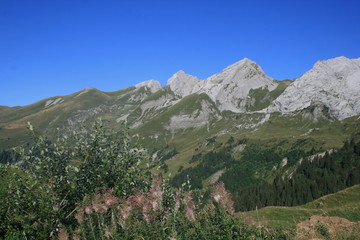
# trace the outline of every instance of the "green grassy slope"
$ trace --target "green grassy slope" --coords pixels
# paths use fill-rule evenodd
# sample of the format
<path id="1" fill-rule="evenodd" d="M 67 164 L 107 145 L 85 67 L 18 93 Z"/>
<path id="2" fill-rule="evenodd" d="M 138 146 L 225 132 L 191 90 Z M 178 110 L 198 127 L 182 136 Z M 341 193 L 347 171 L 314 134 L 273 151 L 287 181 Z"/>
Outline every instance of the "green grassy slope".
<path id="1" fill-rule="evenodd" d="M 116 123 L 116 119 L 121 113 L 122 107 L 110 109 L 114 106 L 126 106 L 128 109 L 137 104 L 136 100 L 130 102 L 129 100 L 136 89 L 136 94 L 149 94 L 143 89 L 128 88 L 113 92 L 103 92 L 96 89 L 86 89 L 67 96 L 58 96 L 42 100 L 33 104 L 21 107 L 7 108 L 9 107 L 1 107 L 0 112 L 0 149 L 4 149 L 22 144 L 28 141 L 27 132 L 27 122 L 31 122 L 38 132 L 46 134 L 51 136 L 57 128 L 61 128 L 70 123 L 67 120 L 78 116 L 87 118 L 88 124 L 98 117 L 102 117 Z M 47 102 L 55 99 L 62 99 L 57 104 L 45 107 Z M 89 113 L 94 109 L 94 113 Z"/>
<path id="2" fill-rule="evenodd" d="M 360 184 L 355 186 L 351 187 L 333 194 L 329 194 L 302 206 L 288 207 L 266 207 L 258 210 L 246 212 L 245 215 L 253 217 L 255 219 L 265 216 L 269 221 L 270 226 L 278 227 L 293 228 L 299 223 L 313 215 L 334 216 L 345 218 L 351 221 L 360 221 Z"/>

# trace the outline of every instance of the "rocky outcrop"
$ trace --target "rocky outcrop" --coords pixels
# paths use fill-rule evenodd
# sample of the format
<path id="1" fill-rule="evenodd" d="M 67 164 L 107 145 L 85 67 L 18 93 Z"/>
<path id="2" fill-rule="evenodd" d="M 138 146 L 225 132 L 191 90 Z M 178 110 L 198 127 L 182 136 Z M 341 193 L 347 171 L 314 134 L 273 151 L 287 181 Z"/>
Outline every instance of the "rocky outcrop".
<path id="1" fill-rule="evenodd" d="M 152 93 L 154 93 L 161 89 L 162 87 L 159 81 L 153 80 L 147 80 L 149 81 L 145 81 L 135 85 L 135 88 L 139 88 L 144 87 L 148 88 Z"/>
<path id="2" fill-rule="evenodd" d="M 181 97 L 184 97 L 194 93 L 194 87 L 201 82 L 200 81 L 199 79 L 191 75 L 185 73 L 185 72 L 181 70 L 176 73 L 169 79 L 167 84 L 173 92 L 177 95 Z"/>
<path id="3" fill-rule="evenodd" d="M 318 61 L 311 70 L 307 72 L 293 82 L 272 104 L 268 109 L 268 111 L 279 111 L 287 113 L 307 108 L 310 106 L 319 105 L 324 105 L 329 109 L 329 113 L 334 117 L 341 120 L 353 116 L 360 114 L 360 58 L 356 59 L 350 59 L 343 57 L 339 57 L 325 61 Z"/>
<path id="4" fill-rule="evenodd" d="M 221 111 L 225 110 L 229 110 L 233 112 L 245 112 L 245 107 L 246 101 L 244 101 L 247 97 L 250 89 L 266 88 L 270 91 L 274 90 L 278 84 L 271 78 L 265 75 L 261 67 L 254 62 L 246 58 L 226 68 L 220 73 L 213 75 L 197 86 L 199 92 L 204 92 L 216 103 Z"/>
<path id="5" fill-rule="evenodd" d="M 174 131 L 175 130 L 190 128 L 197 128 L 205 126 L 214 120 L 219 120 L 222 118 L 221 116 L 211 103 L 205 100 L 201 100 L 201 108 L 197 109 L 196 109 L 192 112 L 188 114 L 182 113 L 175 115 L 170 118 L 170 122 L 168 126 L 164 127 L 168 130 Z"/>

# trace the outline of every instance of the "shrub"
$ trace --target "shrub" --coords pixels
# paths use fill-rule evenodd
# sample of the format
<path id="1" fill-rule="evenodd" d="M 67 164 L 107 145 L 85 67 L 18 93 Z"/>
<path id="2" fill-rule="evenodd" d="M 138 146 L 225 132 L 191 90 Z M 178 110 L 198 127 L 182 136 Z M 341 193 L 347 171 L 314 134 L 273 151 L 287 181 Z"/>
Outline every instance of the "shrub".
<path id="1" fill-rule="evenodd" d="M 83 131 L 67 136 L 59 136 L 53 141 L 36 134 L 29 123 L 29 130 L 33 137 L 33 143 L 26 148 L 20 148 L 21 161 L 15 166 L 0 165 L 0 197 L 2 201 L 0 208 L 0 238 L 9 239 L 85 239 L 233 239 L 283 239 L 284 234 L 269 230 L 260 224 L 251 225 L 234 212 L 233 202 L 223 183 L 216 183 L 210 186 L 210 198 L 204 198 L 199 190 L 191 192 L 188 180 L 179 190 L 170 187 L 169 180 L 158 176 L 153 178 L 149 170 L 153 166 L 146 166 L 145 162 L 147 159 L 139 148 L 131 146 L 127 130 L 111 135 L 106 132 L 99 120 L 89 132 Z"/>
<path id="2" fill-rule="evenodd" d="M 150 184 L 150 178 L 145 173 L 144 154 L 135 147 L 130 146 L 129 137 L 126 129 L 115 134 L 107 134 L 101 122 L 97 121 L 88 133 L 83 130 L 68 136 L 63 136 L 59 134 L 53 142 L 43 136 L 38 136 L 30 123 L 29 128 L 33 141 L 29 147 L 17 149 L 21 156 L 21 160 L 16 167 L 24 177 L 12 176 L 4 192 L 9 209 L 18 209 L 19 204 L 21 209 L 29 209 L 29 204 L 40 207 L 38 211 L 23 211 L 17 212 L 17 218 L 22 219 L 22 222 L 29 220 L 26 224 L 12 221 L 8 221 L 7 229 L 0 234 L 6 235 L 8 231 L 20 232 L 22 236 L 39 239 L 38 234 L 49 236 L 64 226 L 73 226 L 75 222 L 73 216 L 79 203 L 88 195 L 93 193 L 99 188 L 112 188 L 118 196 L 129 196 L 139 189 L 146 189 Z M 34 226 L 32 219 L 45 217 L 45 219 Z M 37 230 L 39 224 L 43 226 L 43 232 Z M 23 226 L 29 226 L 25 230 Z"/>
<path id="3" fill-rule="evenodd" d="M 78 238 L 85 239 L 281 239 L 278 233 L 258 224 L 255 226 L 249 225 L 242 220 L 238 215 L 234 214 L 233 205 L 230 194 L 226 191 L 223 184 L 219 183 L 214 184 L 211 189 L 211 198 L 202 206 L 193 200 L 191 192 L 171 189 L 166 180 L 164 182 L 161 177 L 157 177 L 152 180 L 151 188 L 145 192 L 140 192 L 127 198 L 114 196 L 114 192 L 111 189 L 105 190 L 101 193 L 95 194 L 90 202 L 86 202 L 78 210 L 75 216 L 79 224 L 79 228 L 74 233 L 74 239 Z"/>

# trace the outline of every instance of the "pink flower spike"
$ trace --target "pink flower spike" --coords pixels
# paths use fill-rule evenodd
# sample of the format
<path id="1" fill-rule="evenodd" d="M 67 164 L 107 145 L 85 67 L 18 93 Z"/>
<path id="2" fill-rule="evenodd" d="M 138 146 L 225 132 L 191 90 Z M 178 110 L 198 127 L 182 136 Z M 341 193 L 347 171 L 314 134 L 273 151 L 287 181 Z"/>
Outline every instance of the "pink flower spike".
<path id="1" fill-rule="evenodd" d="M 123 219 L 124 220 L 125 220 L 130 216 L 132 208 L 131 205 L 126 205 L 128 204 L 124 205 L 120 211 L 120 215 Z"/>
<path id="2" fill-rule="evenodd" d="M 186 218 L 191 222 L 195 221 L 196 219 L 195 214 L 193 210 L 194 209 L 192 209 L 188 207 L 186 209 Z"/>
<path id="3" fill-rule="evenodd" d="M 104 235 L 106 236 L 104 237 L 110 238 L 112 236 L 112 232 L 110 230 L 106 229 Z"/>
<path id="4" fill-rule="evenodd" d="M 215 201 L 215 202 L 219 203 L 219 202 L 221 198 L 222 197 L 218 194 L 214 195 L 213 197 Z"/>
<path id="5" fill-rule="evenodd" d="M 84 210 L 86 214 L 90 215 L 91 214 L 93 213 L 91 206 L 86 206 Z"/>
<path id="6" fill-rule="evenodd" d="M 80 225 L 84 220 L 83 215 L 79 213 L 78 212 L 75 216 L 75 218 Z"/>
<path id="7" fill-rule="evenodd" d="M 66 230 L 67 229 L 60 229 L 59 233 L 58 234 L 58 239 L 61 240 L 68 240 L 69 238 L 69 236 Z"/>
<path id="8" fill-rule="evenodd" d="M 105 202 L 106 206 L 111 207 L 117 204 L 119 199 L 117 197 L 113 196 L 109 196 L 104 199 L 104 204 Z"/>

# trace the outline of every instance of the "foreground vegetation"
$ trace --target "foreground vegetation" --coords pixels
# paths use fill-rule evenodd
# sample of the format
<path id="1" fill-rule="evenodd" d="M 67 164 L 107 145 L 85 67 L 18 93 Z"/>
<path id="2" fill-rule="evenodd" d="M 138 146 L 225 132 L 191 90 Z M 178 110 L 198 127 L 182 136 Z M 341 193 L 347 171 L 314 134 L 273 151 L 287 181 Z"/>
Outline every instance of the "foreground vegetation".
<path id="1" fill-rule="evenodd" d="M 89 133 L 82 131 L 71 136 L 59 136 L 52 142 L 36 133 L 29 123 L 29 129 L 34 142 L 29 146 L 18 150 L 21 160 L 13 166 L 0 164 L 0 197 L 2 201 L 0 208 L 0 239 L 175 239 L 286 239 L 291 235 L 266 226 L 266 219 L 248 223 L 241 215 L 235 214 L 233 201 L 222 183 L 213 184 L 208 194 L 190 190 L 189 182 L 184 182 L 179 189 L 172 188 L 166 178 L 153 175 L 150 170 L 157 164 L 149 162 L 144 152 L 137 146 L 130 145 L 126 129 L 116 134 L 108 134 L 99 121 Z"/>

